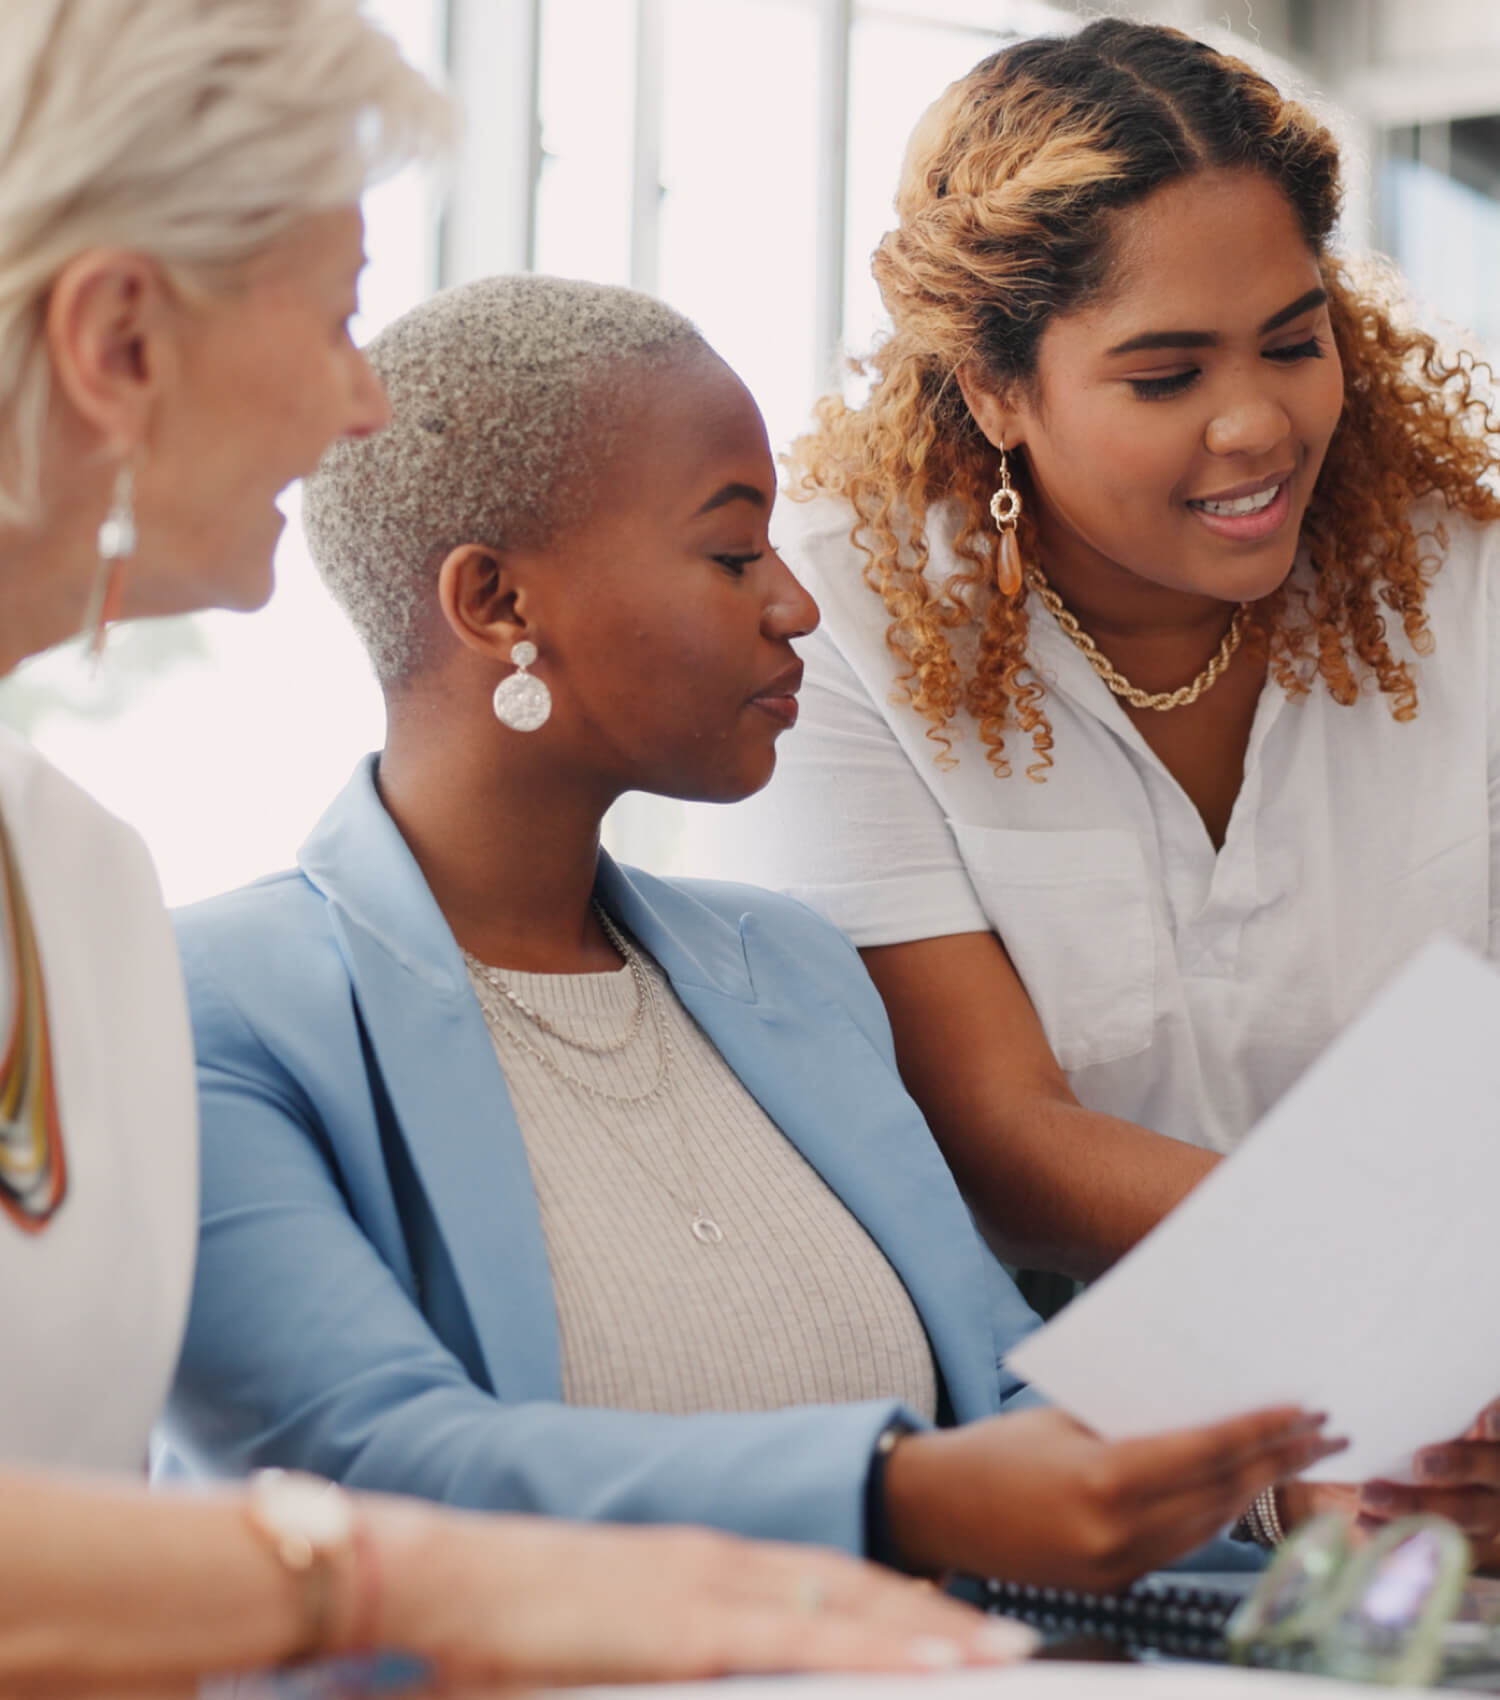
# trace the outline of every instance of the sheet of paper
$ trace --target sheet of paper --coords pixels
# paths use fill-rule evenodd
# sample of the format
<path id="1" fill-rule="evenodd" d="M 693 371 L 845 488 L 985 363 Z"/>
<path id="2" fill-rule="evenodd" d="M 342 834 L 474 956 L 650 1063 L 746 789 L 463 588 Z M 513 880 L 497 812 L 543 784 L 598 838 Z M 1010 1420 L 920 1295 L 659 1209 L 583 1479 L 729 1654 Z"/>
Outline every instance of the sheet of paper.
<path id="1" fill-rule="evenodd" d="M 1408 1475 L 1413 1449 L 1460 1433 L 1500 1388 L 1500 974 L 1457 945 L 1442 939 L 1424 947 L 1227 1159 L 1133 1251 L 1046 1327 L 1009 1353 L 1008 1363 L 1081 1421 L 1114 1438 L 1209 1421 L 1288 1400 L 1331 1413 L 1330 1433 L 1349 1435 L 1351 1448 L 1308 1474 L 1333 1481 Z"/>

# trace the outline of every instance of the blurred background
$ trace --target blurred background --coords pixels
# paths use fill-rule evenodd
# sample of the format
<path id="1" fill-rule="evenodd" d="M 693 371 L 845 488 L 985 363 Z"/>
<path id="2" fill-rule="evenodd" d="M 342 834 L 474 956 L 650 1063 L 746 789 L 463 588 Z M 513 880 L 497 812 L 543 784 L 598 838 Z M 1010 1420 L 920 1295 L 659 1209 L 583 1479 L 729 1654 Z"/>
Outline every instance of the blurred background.
<path id="1" fill-rule="evenodd" d="M 369 264 L 356 333 L 361 341 L 435 288 L 493 272 L 531 269 L 633 285 L 660 295 L 693 317 L 760 399 L 776 448 L 802 428 L 815 396 L 844 381 L 839 354 L 866 348 L 882 324 L 867 259 L 886 226 L 905 138 L 925 105 L 980 57 L 1020 35 L 1063 32 L 1116 7 L 1013 0 L 371 0 L 368 11 L 457 96 L 466 115 L 463 146 L 441 177 L 405 173 L 367 197 Z M 284 865 L 361 754 L 382 741 L 381 701 L 360 650 L 318 584 L 301 542 L 292 490 L 272 606 L 259 616 L 206 615 L 118 631 L 95 678 L 73 648 L 36 660 L 0 684 L 0 716 L 143 832 L 155 854 L 169 902 L 190 901 Z M 1166 0 L 1117 9 L 1184 27 L 1245 56 L 1319 108 L 1345 143 L 1348 192 L 1341 240 L 1350 251 L 1384 251 L 1404 272 L 1423 313 L 1490 354 L 1500 348 L 1500 6 L 1489 0 Z M 631 796 L 610 823 L 613 848 L 661 872 L 692 862 L 690 811 Z"/>

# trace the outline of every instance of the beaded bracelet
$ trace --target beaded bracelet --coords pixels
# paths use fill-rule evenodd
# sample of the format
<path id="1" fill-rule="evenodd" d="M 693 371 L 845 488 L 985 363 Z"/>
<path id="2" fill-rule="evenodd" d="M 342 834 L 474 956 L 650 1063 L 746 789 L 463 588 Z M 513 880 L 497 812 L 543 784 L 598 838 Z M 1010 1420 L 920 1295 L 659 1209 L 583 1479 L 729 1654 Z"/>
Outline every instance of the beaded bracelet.
<path id="1" fill-rule="evenodd" d="M 1248 1507 L 1233 1531 L 1265 1548 L 1276 1548 L 1286 1539 L 1286 1532 L 1282 1521 L 1275 1486 L 1262 1491 Z"/>

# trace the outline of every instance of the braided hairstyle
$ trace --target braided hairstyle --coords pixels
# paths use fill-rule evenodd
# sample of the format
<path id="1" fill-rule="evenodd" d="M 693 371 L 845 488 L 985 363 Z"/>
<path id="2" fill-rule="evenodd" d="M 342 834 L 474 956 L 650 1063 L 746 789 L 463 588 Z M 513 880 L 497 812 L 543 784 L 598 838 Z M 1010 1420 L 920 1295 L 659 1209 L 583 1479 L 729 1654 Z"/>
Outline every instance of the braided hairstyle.
<path id="1" fill-rule="evenodd" d="M 873 270 L 894 327 L 860 369 L 874 384 L 859 408 L 827 396 L 790 457 L 798 492 L 837 494 L 851 505 L 865 579 L 889 611 L 888 641 L 900 664 L 899 683 L 949 761 L 946 727 L 962 708 L 974 715 L 990 764 L 1006 775 L 1005 732 L 1013 724 L 1031 739 L 1030 777 L 1041 778 L 1053 759 L 1042 682 L 1028 669 L 1026 601 L 993 594 L 999 544 L 986 507 L 996 481 L 997 456 L 968 411 L 954 373 L 971 362 L 996 392 L 1035 381 L 1039 341 L 1051 319 L 1086 307 L 1108 284 L 1119 215 L 1163 186 L 1204 170 L 1258 171 L 1283 191 L 1319 264 L 1345 380 L 1345 406 L 1304 518 L 1301 540 L 1316 576 L 1309 595 L 1284 586 L 1256 607 L 1251 629 L 1281 687 L 1295 696 L 1320 679 L 1338 703 L 1351 703 L 1368 675 L 1402 721 L 1417 713 L 1416 681 L 1386 643 L 1384 608 L 1397 617 L 1417 653 L 1431 650 L 1423 599 L 1446 537 L 1414 529 L 1413 501 L 1438 492 L 1448 507 L 1483 520 L 1500 516 L 1500 501 L 1485 484 L 1496 428 L 1471 357 L 1446 358 L 1430 335 L 1397 325 L 1380 291 L 1359 287 L 1326 249 L 1341 197 L 1337 144 L 1324 126 L 1245 63 L 1172 29 L 1107 18 L 1068 38 L 1032 38 L 988 57 L 944 93 L 919 123 L 908 150 L 896 203 L 899 222 L 876 248 Z M 945 504 L 959 569 L 943 584 L 928 580 L 928 520 L 936 504 Z M 977 625 L 973 665 L 960 667 L 948 634 Z M 1024 550 L 1037 543 L 1029 517 L 1022 520 Z"/>

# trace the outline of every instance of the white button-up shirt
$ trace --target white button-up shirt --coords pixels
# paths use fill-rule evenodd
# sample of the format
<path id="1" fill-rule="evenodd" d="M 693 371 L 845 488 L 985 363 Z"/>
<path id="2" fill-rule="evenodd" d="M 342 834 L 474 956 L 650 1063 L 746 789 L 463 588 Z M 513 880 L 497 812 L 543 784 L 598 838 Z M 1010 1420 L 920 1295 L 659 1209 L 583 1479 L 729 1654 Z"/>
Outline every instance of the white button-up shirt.
<path id="1" fill-rule="evenodd" d="M 1195 807 L 1079 652 L 1040 605 L 1032 604 L 1032 660 L 1045 685 L 1054 761 L 1042 784 L 1029 780 L 1030 737 L 1008 729 L 1010 776 L 997 776 L 966 712 L 949 727 L 954 763 L 945 767 L 927 721 L 891 695 L 898 666 L 886 643 L 887 611 L 865 582 L 844 506 L 821 500 L 778 509 L 781 550 L 821 603 L 823 627 L 801 647 L 808 666 L 800 725 L 781 740 L 777 774 L 766 792 L 740 806 L 696 813 L 688 831 L 696 870 L 785 888 L 817 907 L 865 947 L 990 928 L 1002 939 L 1080 1102 L 1208 1148 L 1229 1150 L 1407 956 L 1439 930 L 1493 956 L 1500 935 L 1495 906 L 1500 717 L 1495 691 L 1500 530 L 1442 514 L 1448 544 L 1426 600 L 1434 651 L 1415 657 L 1395 616 L 1386 618 L 1392 652 L 1411 660 L 1420 692 L 1417 718 L 1401 725 L 1371 682 L 1352 706 L 1337 705 L 1320 681 L 1296 699 L 1268 680 L 1258 705 L 1224 847 L 1216 851 Z M 959 569 L 938 526 L 928 572 L 940 581 Z M 955 650 L 966 667 L 973 633 L 957 632 Z"/>

